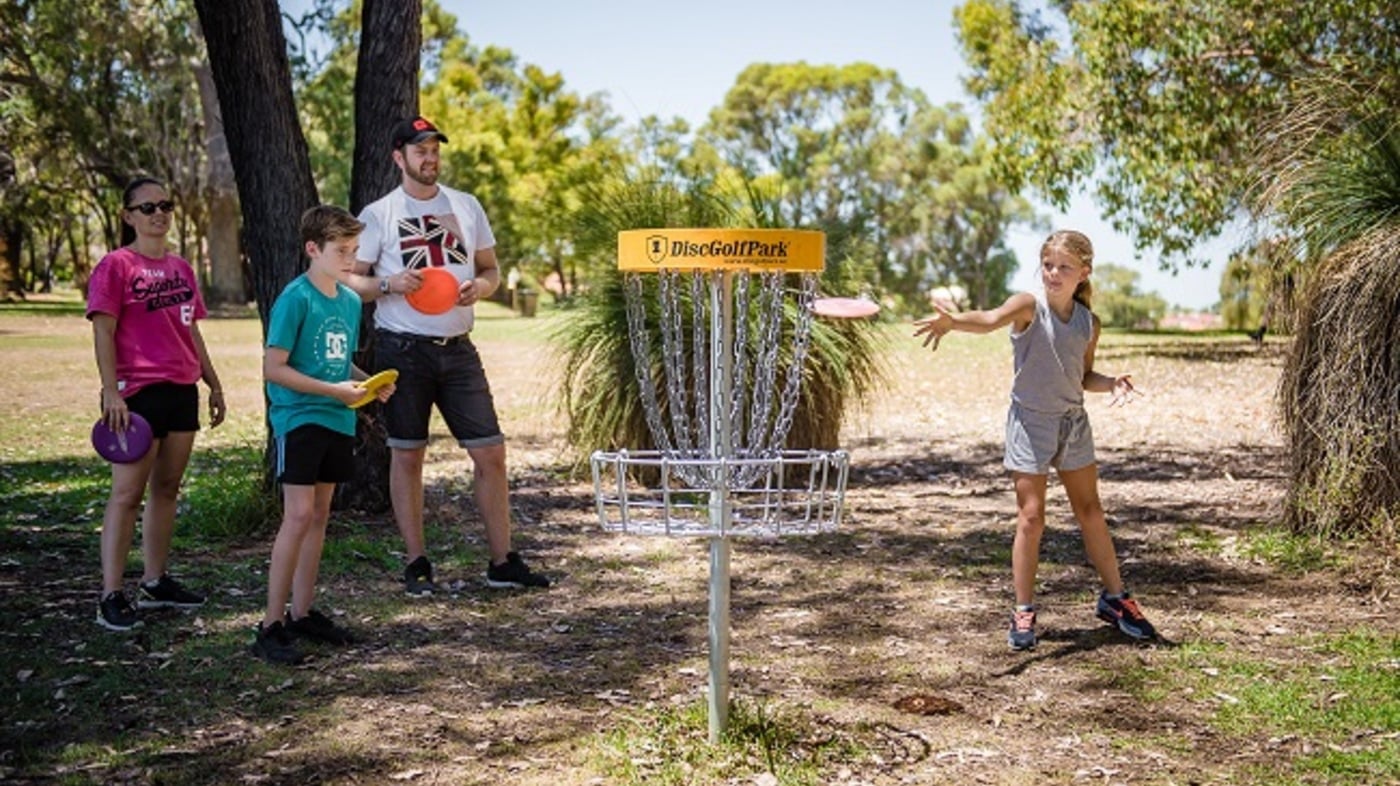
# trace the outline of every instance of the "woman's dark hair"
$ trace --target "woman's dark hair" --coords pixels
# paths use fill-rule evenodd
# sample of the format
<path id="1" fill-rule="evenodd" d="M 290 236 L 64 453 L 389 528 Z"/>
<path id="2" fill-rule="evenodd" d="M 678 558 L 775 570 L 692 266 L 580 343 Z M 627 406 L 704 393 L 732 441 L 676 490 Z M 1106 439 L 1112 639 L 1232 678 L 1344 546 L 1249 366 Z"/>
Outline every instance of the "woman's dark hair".
<path id="1" fill-rule="evenodd" d="M 165 184 L 156 178 L 145 176 L 132 179 L 123 190 L 121 208 L 124 213 L 130 206 L 134 193 L 140 188 L 146 185 L 155 185 L 165 189 Z M 123 247 L 130 244 L 136 240 L 135 228 L 123 219 L 120 226 L 120 239 L 119 246 Z"/>

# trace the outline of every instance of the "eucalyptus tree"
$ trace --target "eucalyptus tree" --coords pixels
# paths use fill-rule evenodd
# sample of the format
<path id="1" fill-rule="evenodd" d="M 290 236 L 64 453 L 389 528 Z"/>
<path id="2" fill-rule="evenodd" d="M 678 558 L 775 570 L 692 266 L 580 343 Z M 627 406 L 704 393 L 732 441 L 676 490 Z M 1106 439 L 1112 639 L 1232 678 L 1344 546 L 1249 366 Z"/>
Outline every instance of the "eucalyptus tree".
<path id="1" fill-rule="evenodd" d="M 25 237 L 51 239 L 66 232 L 65 223 L 86 234 L 88 226 L 97 226 L 101 245 L 114 246 L 119 236 L 120 189 L 137 173 L 162 177 L 183 207 L 176 228 L 176 246 L 188 255 L 198 244 L 204 218 L 201 195 L 205 175 L 199 95 L 191 64 L 203 56 L 190 4 L 176 0 L 16 0 L 0 5 L 0 146 L 15 160 L 15 177 L 0 199 L 6 224 L 26 226 Z M 88 242 L 72 242 L 74 271 L 80 281 L 86 277 Z"/>
<path id="2" fill-rule="evenodd" d="M 445 41 L 437 77 L 423 88 L 423 109 L 453 141 L 443 148 L 444 168 L 459 186 L 471 190 L 489 209 L 503 269 L 515 266 L 540 279 L 553 272 L 566 296 L 578 288 L 580 259 L 570 235 L 574 217 L 583 204 L 583 188 L 626 164 L 616 133 L 620 121 L 600 96 L 582 96 L 568 89 L 563 76 L 521 61 L 508 49 L 492 46 L 476 47 L 463 35 Z"/>
<path id="3" fill-rule="evenodd" d="M 1372 74 L 1391 85 L 1400 79 L 1397 57 L 1400 22 L 1393 0 L 1312 0 L 1302 3 L 1275 3 L 1262 0 L 1051 0 L 1046 4 L 1007 0 L 966 0 L 954 13 L 963 55 L 971 71 L 966 87 L 982 104 L 985 131 L 994 141 L 998 172 L 1013 189 L 1028 186 L 1062 209 L 1080 189 L 1089 189 L 1116 229 L 1132 234 L 1138 249 L 1160 259 L 1163 267 L 1202 263 L 1193 250 L 1249 211 L 1248 193 L 1256 175 L 1254 149 L 1267 133 L 1267 119 L 1295 100 L 1297 81 L 1309 73 Z"/>
<path id="4" fill-rule="evenodd" d="M 959 106 L 932 106 L 921 91 L 905 86 L 895 72 L 860 62 L 845 66 L 759 63 L 744 69 L 700 133 L 701 141 L 714 151 L 721 167 L 732 167 L 744 181 L 774 197 L 782 223 L 825 230 L 833 258 L 871 272 L 867 287 L 920 308 L 923 291 L 936 284 L 958 283 L 987 298 L 1003 291 L 1015 264 L 1003 241 L 1007 227 L 1034 219 L 1027 203 L 997 184 L 985 165 L 984 146 Z"/>

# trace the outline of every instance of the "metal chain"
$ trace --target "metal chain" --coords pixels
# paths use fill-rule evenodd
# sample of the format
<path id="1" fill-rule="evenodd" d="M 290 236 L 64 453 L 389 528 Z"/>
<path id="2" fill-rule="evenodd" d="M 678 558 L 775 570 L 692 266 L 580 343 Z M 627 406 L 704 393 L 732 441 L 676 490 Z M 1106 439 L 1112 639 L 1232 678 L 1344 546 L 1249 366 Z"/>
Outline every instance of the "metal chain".
<path id="1" fill-rule="evenodd" d="M 646 319 L 646 301 L 642 276 L 635 274 L 627 274 L 624 280 L 624 291 L 630 342 L 634 363 L 634 371 L 637 380 L 646 422 L 658 450 L 667 453 L 674 452 L 661 416 L 652 367 L 651 341 Z"/>
<path id="2" fill-rule="evenodd" d="M 686 363 L 682 317 L 676 280 L 678 275 L 675 271 L 664 270 L 659 272 L 659 320 L 661 324 L 668 402 L 673 438 L 678 449 L 686 456 L 694 456 L 694 443 L 691 437 L 690 424 L 686 418 L 687 408 Z"/>
<path id="3" fill-rule="evenodd" d="M 710 372 L 712 363 L 708 329 L 711 323 L 707 317 L 709 297 L 706 285 L 707 276 L 700 270 L 694 270 L 690 279 L 690 294 L 692 302 L 692 362 L 695 397 L 695 408 L 692 420 L 696 427 L 698 448 L 702 456 L 715 456 L 718 446 L 713 444 L 710 425 L 712 414 L 710 403 Z M 709 318 L 718 319 L 719 314 L 712 314 Z M 714 373 L 718 374 L 719 370 L 715 368 Z"/>
<path id="4" fill-rule="evenodd" d="M 744 417 L 745 413 L 744 406 L 748 384 L 747 352 L 749 339 L 750 274 L 743 272 L 736 277 L 734 320 L 735 328 L 732 364 L 733 373 L 730 392 L 730 423 L 731 433 L 738 434 L 743 433 L 745 422 Z"/>
<path id="5" fill-rule="evenodd" d="M 793 348 L 787 371 L 787 379 L 781 402 L 781 408 L 773 430 L 773 439 L 769 450 L 781 451 L 791 426 L 799 396 L 801 380 L 810 343 L 813 314 L 811 306 L 816 294 L 817 276 L 811 273 L 802 275 L 802 289 L 798 299 L 792 338 Z"/>
<path id="6" fill-rule="evenodd" d="M 750 453 L 764 450 L 765 436 L 770 424 L 777 367 L 779 340 L 783 317 L 782 303 L 783 299 L 782 273 L 764 272 L 761 276 L 760 310 L 759 315 L 760 340 L 754 363 L 754 392 L 749 411 L 748 438 L 744 446 Z"/>

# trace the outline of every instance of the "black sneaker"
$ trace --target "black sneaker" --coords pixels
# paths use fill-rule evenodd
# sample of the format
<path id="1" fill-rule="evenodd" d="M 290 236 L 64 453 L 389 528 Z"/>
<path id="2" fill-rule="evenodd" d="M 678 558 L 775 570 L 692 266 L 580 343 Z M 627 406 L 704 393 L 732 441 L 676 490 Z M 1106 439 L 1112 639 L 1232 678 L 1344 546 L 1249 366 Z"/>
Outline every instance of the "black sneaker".
<path id="1" fill-rule="evenodd" d="M 1036 646 L 1037 640 L 1035 631 L 1036 613 L 1033 609 L 1029 610 L 1015 609 L 1012 614 L 1010 628 L 1008 635 L 1008 643 L 1011 649 L 1017 651 L 1033 650 Z"/>
<path id="2" fill-rule="evenodd" d="M 1136 640 L 1142 641 L 1156 638 L 1157 634 L 1154 628 L 1141 612 L 1136 602 L 1126 590 L 1119 598 L 1109 598 L 1106 592 L 1101 592 L 1096 605 L 1096 615 L 1105 622 L 1116 627 L 1124 634 Z"/>
<path id="3" fill-rule="evenodd" d="M 404 575 L 405 590 L 409 596 L 418 597 L 430 596 L 437 591 L 437 587 L 433 580 L 433 572 L 431 564 L 425 556 L 421 556 L 414 560 L 405 568 Z"/>
<path id="4" fill-rule="evenodd" d="M 549 579 L 542 575 L 532 572 L 517 552 L 512 551 L 508 553 L 506 562 L 498 565 L 490 564 L 487 571 L 487 585 L 492 588 L 508 588 L 545 587 L 551 586 Z"/>
<path id="5" fill-rule="evenodd" d="M 342 646 L 354 643 L 355 638 L 347 629 L 335 625 L 331 619 L 312 607 L 305 616 L 299 619 L 293 619 L 289 611 L 286 617 L 285 629 L 293 636 L 311 639 L 333 645 Z"/>
<path id="6" fill-rule="evenodd" d="M 299 665 L 304 659 L 304 655 L 295 647 L 287 630 L 283 623 L 279 621 L 265 627 L 261 622 L 258 626 L 255 639 L 251 647 L 251 652 L 256 656 L 270 663 L 289 665 Z"/>
<path id="7" fill-rule="evenodd" d="M 121 590 L 111 592 L 101 598 L 96 617 L 96 623 L 109 630 L 123 632 L 142 627 L 143 623 L 138 613 Z"/>
<path id="8" fill-rule="evenodd" d="M 205 602 L 205 597 L 190 591 L 167 574 L 162 574 L 158 580 L 153 583 L 140 583 L 137 604 L 140 609 L 166 608 L 191 609 L 201 607 Z"/>

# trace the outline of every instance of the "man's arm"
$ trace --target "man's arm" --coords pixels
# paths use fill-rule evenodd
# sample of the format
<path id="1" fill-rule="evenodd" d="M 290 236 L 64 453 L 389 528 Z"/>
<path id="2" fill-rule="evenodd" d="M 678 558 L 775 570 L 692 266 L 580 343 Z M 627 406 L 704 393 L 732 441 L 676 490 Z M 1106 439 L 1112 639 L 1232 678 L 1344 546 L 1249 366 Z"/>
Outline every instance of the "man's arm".
<path id="1" fill-rule="evenodd" d="M 458 301 L 460 305 L 470 306 L 483 299 L 489 298 L 500 286 L 499 266 L 494 247 L 476 250 L 474 257 L 476 278 L 464 283 L 460 289 Z"/>
<path id="2" fill-rule="evenodd" d="M 417 271 L 406 270 L 384 277 L 372 276 L 374 261 L 357 260 L 352 272 L 347 275 L 346 283 L 366 302 L 377 300 L 381 295 L 394 294 L 403 294 L 417 290 L 421 285 L 421 277 Z"/>

